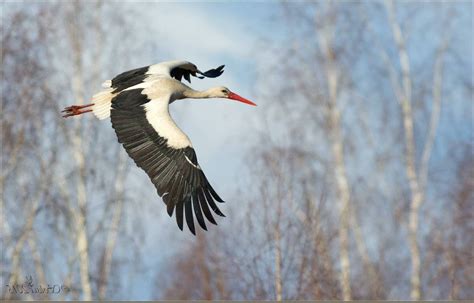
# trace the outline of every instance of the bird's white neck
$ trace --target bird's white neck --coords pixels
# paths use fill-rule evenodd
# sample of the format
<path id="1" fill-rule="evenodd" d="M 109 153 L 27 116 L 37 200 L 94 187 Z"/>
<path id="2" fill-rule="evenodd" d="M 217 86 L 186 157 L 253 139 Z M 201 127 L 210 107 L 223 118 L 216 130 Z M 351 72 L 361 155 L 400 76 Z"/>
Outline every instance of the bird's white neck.
<path id="1" fill-rule="evenodd" d="M 201 99 L 204 98 L 210 98 L 217 97 L 212 93 L 212 89 L 205 90 L 203 91 L 199 91 L 191 89 L 188 89 L 183 92 L 184 99 L 185 98 Z"/>

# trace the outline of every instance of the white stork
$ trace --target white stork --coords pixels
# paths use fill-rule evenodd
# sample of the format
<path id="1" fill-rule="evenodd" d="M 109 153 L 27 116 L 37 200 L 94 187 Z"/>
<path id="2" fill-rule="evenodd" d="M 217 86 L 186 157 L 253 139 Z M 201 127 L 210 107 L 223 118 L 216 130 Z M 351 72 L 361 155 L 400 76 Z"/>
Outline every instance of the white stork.
<path id="1" fill-rule="evenodd" d="M 217 87 L 202 91 L 196 91 L 181 82 L 182 77 L 191 83 L 191 76 L 202 79 L 206 77 L 215 78 L 223 73 L 224 65 L 202 73 L 194 64 L 186 61 L 169 61 L 124 72 L 103 83 L 104 90 L 94 95 L 91 104 L 79 106 L 75 105 L 64 108 L 64 118 L 91 112 L 100 120 L 110 117 L 119 141 L 136 164 L 145 171 L 155 186 L 159 195 L 167 206 L 167 212 L 171 217 L 175 208 L 178 227 L 183 231 L 183 211 L 190 231 L 195 234 L 193 211 L 200 226 L 207 231 L 204 216 L 213 224 L 217 224 L 211 213 L 210 208 L 219 216 L 224 216 L 214 201 L 224 202 L 210 185 L 199 165 L 190 140 L 175 123 L 169 113 L 169 104 L 176 100 L 188 98 L 224 98 L 236 100 L 251 105 L 256 104 L 232 92 L 227 87 Z"/>

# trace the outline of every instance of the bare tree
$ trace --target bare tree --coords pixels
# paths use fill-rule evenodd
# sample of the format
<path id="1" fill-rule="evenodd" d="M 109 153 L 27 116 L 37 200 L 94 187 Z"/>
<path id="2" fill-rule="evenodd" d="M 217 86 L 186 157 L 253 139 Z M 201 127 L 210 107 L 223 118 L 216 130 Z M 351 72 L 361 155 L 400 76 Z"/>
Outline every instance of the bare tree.
<path id="1" fill-rule="evenodd" d="M 422 297 L 421 284 L 421 259 L 418 239 L 419 219 L 419 210 L 425 198 L 425 190 L 427 179 L 429 166 L 428 165 L 437 130 L 441 106 L 443 67 L 444 55 L 449 44 L 449 33 L 445 34 L 436 53 L 435 63 L 433 75 L 431 116 L 428 123 L 428 132 L 424 145 L 421 149 L 422 156 L 418 170 L 416 160 L 417 149 L 414 136 L 414 121 L 412 93 L 412 77 L 409 57 L 403 32 L 399 23 L 397 20 L 395 8 L 393 1 L 386 1 L 386 7 L 388 12 L 390 25 L 392 29 L 394 40 L 398 50 L 398 55 L 401 72 L 401 84 L 394 78 L 397 100 L 401 107 L 405 142 L 405 165 L 406 175 L 409 183 L 411 198 L 408 224 L 409 234 L 409 243 L 411 258 L 411 292 L 410 296 L 412 300 L 420 300 Z"/>
<path id="2" fill-rule="evenodd" d="M 329 7 L 327 14 L 330 18 L 324 18 L 325 22 L 323 26 L 318 26 L 319 47 L 324 57 L 328 98 L 326 112 L 328 123 L 328 128 L 330 135 L 331 147 L 335 165 L 335 172 L 334 172 L 337 188 L 339 204 L 340 220 L 339 232 L 340 250 L 341 278 L 340 278 L 342 289 L 342 297 L 344 301 L 351 300 L 350 268 L 349 245 L 350 195 L 350 191 L 344 161 L 344 143 L 341 131 L 341 112 L 338 103 L 338 96 L 340 93 L 340 83 L 341 71 L 337 68 L 336 55 L 333 46 L 333 42 L 335 31 L 334 19 L 330 17 L 334 14 Z"/>

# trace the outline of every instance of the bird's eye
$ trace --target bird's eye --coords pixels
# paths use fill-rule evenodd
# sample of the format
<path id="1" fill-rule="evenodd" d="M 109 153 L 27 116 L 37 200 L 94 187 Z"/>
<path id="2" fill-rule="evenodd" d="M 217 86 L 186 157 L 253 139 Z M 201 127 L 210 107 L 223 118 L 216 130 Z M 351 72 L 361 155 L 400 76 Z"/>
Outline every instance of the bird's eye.
<path id="1" fill-rule="evenodd" d="M 227 91 L 225 90 L 221 90 L 222 93 L 227 93 Z"/>

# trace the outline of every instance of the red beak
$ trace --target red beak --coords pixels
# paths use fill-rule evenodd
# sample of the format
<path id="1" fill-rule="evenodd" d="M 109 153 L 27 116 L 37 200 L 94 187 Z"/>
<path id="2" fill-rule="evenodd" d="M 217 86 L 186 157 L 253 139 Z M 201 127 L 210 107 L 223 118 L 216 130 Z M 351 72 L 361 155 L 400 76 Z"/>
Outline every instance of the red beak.
<path id="1" fill-rule="evenodd" d="M 228 97 L 228 99 L 230 99 L 242 102 L 253 106 L 257 106 L 257 104 L 253 103 L 253 102 L 238 95 L 232 92 L 229 92 Z"/>

